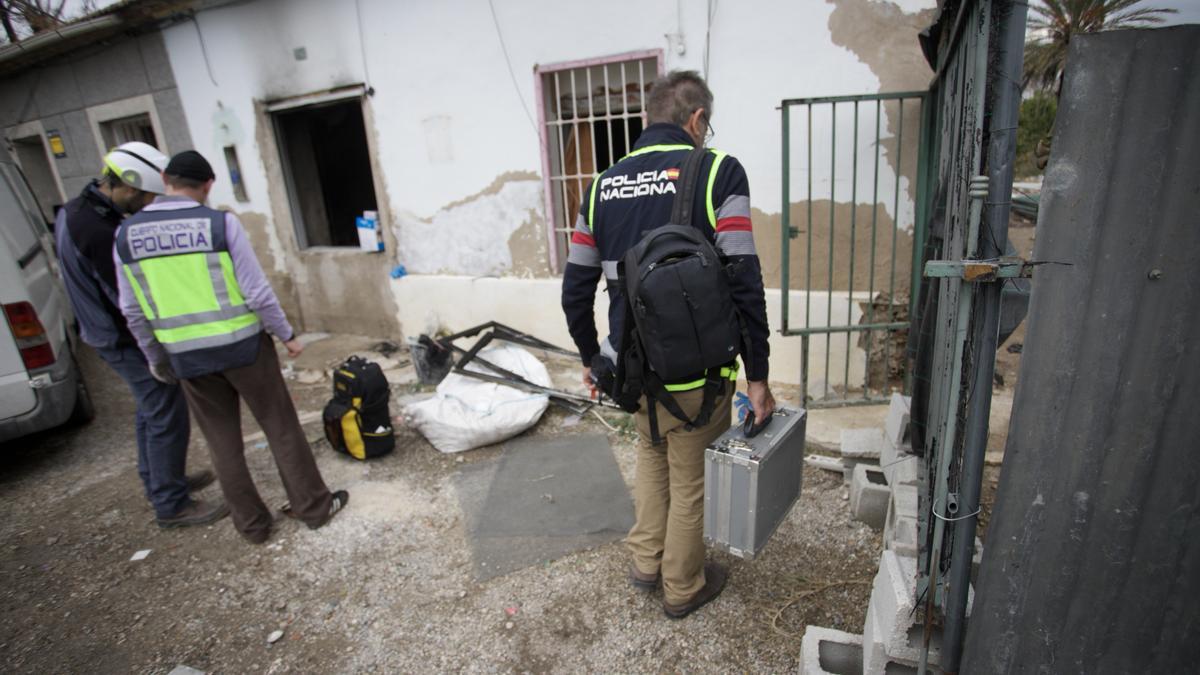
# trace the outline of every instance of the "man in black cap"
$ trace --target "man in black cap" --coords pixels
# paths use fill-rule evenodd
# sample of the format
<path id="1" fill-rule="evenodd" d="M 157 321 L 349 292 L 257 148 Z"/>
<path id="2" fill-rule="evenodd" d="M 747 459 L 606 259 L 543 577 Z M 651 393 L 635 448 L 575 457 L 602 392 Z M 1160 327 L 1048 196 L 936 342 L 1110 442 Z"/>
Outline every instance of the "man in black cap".
<path id="1" fill-rule="evenodd" d="M 207 439 L 215 470 L 238 531 L 253 544 L 267 541 L 274 519 L 257 492 L 245 461 L 239 402 L 243 398 L 265 433 L 289 499 L 288 511 L 313 529 L 323 526 L 346 504 L 349 495 L 343 490 L 331 493 L 321 476 L 280 371 L 279 360 L 269 334 L 281 340 L 294 359 L 303 349 L 277 300 L 236 215 L 204 206 L 216 177 L 206 159 L 194 150 L 173 156 L 163 173 L 167 193 L 123 222 L 117 233 L 114 255 L 119 273 L 120 307 L 156 378 L 166 382 L 180 380 L 192 417 Z"/>

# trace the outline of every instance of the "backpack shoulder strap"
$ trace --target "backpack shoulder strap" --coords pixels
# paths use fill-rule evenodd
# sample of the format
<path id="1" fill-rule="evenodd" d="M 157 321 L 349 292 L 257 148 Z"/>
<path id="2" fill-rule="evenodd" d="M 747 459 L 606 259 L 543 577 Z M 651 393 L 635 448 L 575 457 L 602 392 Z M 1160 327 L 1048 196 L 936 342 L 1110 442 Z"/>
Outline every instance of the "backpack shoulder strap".
<path id="1" fill-rule="evenodd" d="M 677 184 L 680 189 L 675 193 L 670 223 L 680 225 L 691 225 L 694 199 L 700 176 L 700 165 L 708 151 L 702 147 L 697 147 L 689 153 L 681 169 Z"/>

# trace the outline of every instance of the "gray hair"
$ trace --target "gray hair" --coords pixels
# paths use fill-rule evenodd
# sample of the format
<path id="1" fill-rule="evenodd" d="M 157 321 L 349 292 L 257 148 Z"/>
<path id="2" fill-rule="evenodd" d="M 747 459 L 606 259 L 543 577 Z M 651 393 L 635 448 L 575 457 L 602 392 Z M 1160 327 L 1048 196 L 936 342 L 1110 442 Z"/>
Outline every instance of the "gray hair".
<path id="1" fill-rule="evenodd" d="M 713 95 L 702 77 L 695 71 L 685 71 L 677 70 L 655 80 L 649 90 L 647 109 L 648 120 L 650 124 L 666 122 L 683 126 L 697 109 L 704 108 L 706 120 L 712 117 Z"/>

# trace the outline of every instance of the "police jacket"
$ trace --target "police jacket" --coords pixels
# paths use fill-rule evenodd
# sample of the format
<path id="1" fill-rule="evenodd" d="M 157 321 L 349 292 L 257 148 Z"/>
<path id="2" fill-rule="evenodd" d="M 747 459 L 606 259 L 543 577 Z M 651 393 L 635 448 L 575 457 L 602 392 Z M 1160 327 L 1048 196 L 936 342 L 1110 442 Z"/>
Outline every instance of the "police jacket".
<path id="1" fill-rule="evenodd" d="M 143 210 L 125 220 L 117 232 L 113 253 L 114 263 L 122 268 L 118 278 L 120 307 L 140 348 L 152 364 L 169 360 L 177 376 L 186 379 L 246 366 L 257 359 L 263 329 L 285 341 L 292 339 L 293 331 L 235 214 L 210 209 L 184 196 L 161 196 Z"/>
<path id="2" fill-rule="evenodd" d="M 79 326 L 81 340 L 94 347 L 104 349 L 136 346 L 135 341 L 119 309 L 116 275 L 112 252 L 115 232 L 125 215 L 99 190 L 97 182 L 93 181 L 75 198 L 69 201 L 57 214 L 55 228 L 57 254 L 65 287 Z"/>
<path id="3" fill-rule="evenodd" d="M 625 297 L 617 282 L 617 264 L 645 233 L 669 222 L 676 189 L 675 182 L 686 157 L 694 148 L 694 142 L 684 129 L 674 124 L 652 124 L 644 130 L 631 153 L 596 177 L 585 194 L 571 240 L 563 281 L 562 304 L 572 337 L 586 366 L 595 354 L 603 353 L 615 362 L 625 315 Z M 746 379 L 756 381 L 768 379 L 769 333 L 761 269 L 754 245 L 750 213 L 748 181 L 744 169 L 733 156 L 711 149 L 700 166 L 692 222 L 729 260 L 732 266 L 731 290 L 752 344 L 741 347 Z M 609 336 L 599 342 L 592 308 L 599 277 L 604 276 L 609 297 Z"/>

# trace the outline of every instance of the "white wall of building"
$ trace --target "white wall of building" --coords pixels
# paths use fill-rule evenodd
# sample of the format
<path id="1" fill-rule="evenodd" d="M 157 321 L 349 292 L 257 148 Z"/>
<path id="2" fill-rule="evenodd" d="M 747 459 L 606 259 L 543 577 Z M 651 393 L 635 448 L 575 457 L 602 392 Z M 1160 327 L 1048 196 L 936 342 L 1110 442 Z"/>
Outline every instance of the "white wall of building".
<path id="1" fill-rule="evenodd" d="M 535 94 L 534 66 L 649 49 L 663 49 L 666 69 L 703 69 L 708 49 L 708 78 L 715 95 L 714 145 L 739 157 L 749 174 L 753 207 L 768 213 L 780 213 L 780 99 L 792 97 L 879 92 L 882 81 L 858 55 L 834 42 L 828 24 L 836 2 L 752 0 L 719 3 L 710 23 L 705 2 L 669 0 L 611 0 L 603 4 L 546 0 L 494 1 L 495 17 L 485 0 L 447 0 L 436 2 L 262 0 L 199 12 L 195 21 L 176 24 L 163 33 L 196 148 L 210 158 L 223 180 L 222 145 L 237 144 L 250 202 L 237 204 L 227 180 L 218 181 L 211 201 L 265 216 L 266 241 L 277 273 L 284 273 L 295 239 L 273 210 L 268 191 L 268 163 L 279 159 L 265 156 L 254 104 L 363 82 L 374 89 L 367 124 L 378 158 L 377 172 L 396 245 L 386 255 L 411 273 L 502 277 L 515 273 L 509 242 L 520 227 L 536 226 L 544 241 L 545 220 Z M 839 116 L 838 173 L 830 174 L 827 120 L 814 125 L 813 199 L 827 198 L 832 179 L 838 202 L 849 202 L 850 123 Z M 873 119 L 860 119 L 859 181 L 869 183 L 875 155 Z M 406 308 L 413 296 L 398 283 L 384 278 L 358 281 L 390 285 L 400 323 L 408 331 L 421 315 Z M 433 306 L 479 306 L 449 283 Z M 792 201 L 803 200 L 809 167 L 793 160 Z M 911 227 L 911 200 L 902 188 L 900 227 Z M 906 13 L 932 7 L 935 0 L 905 0 L 899 5 Z M 880 184 L 892 185 L 895 178 L 891 164 L 880 162 Z M 321 268 L 353 269 L 354 263 L 343 257 Z M 793 154 L 803 159 L 806 150 L 793 131 Z M 893 209 L 891 192 L 878 196 L 889 216 Z M 557 301 L 535 309 L 558 317 Z M 863 190 L 854 201 L 868 205 L 874 196 Z M 513 77 L 501 46 L 501 34 L 508 49 Z M 475 322 L 490 319 L 482 306 Z M 294 58 L 298 47 L 306 51 L 305 61 Z"/>

